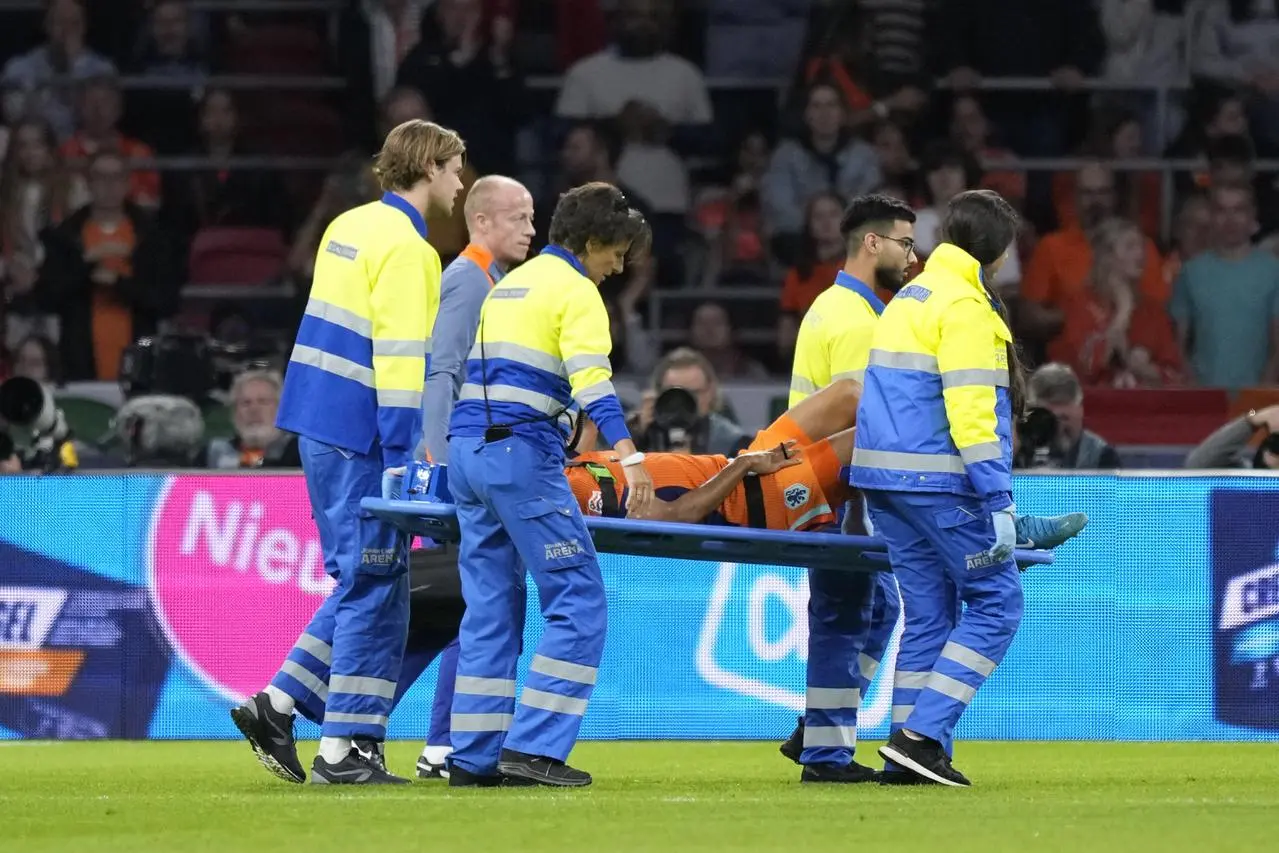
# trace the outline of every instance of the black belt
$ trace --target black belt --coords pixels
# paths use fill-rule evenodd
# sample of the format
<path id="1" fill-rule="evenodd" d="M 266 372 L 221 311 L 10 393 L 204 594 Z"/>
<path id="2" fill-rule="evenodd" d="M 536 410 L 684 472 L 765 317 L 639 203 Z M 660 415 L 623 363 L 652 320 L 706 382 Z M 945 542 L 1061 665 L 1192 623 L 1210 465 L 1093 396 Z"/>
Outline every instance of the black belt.
<path id="1" fill-rule="evenodd" d="M 623 516 L 618 498 L 616 481 L 611 472 L 606 466 L 597 463 L 587 462 L 572 462 L 569 467 L 581 466 L 585 468 L 596 481 L 601 495 L 602 507 L 602 516 L 611 518 L 622 518 Z"/>
<path id="2" fill-rule="evenodd" d="M 746 501 L 748 526 L 757 529 L 767 529 L 767 523 L 766 512 L 762 488 L 761 478 L 756 475 L 749 475 L 743 480 Z"/>

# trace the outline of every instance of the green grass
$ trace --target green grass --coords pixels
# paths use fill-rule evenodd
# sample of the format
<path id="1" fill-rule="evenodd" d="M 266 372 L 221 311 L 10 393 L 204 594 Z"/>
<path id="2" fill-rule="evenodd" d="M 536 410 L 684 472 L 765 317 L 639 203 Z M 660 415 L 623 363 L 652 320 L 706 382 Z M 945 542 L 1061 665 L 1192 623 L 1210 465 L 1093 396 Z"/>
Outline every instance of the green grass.
<path id="1" fill-rule="evenodd" d="M 0 850 L 152 853 L 156 851 L 347 853 L 514 851 L 850 851 L 1049 851 L 1141 853 L 1159 851 L 1279 851 L 1279 744 L 962 743 L 956 764 L 975 781 L 972 789 L 799 785 L 798 769 L 779 756 L 773 743 L 585 743 L 574 752 L 573 762 L 596 775 L 594 787 L 575 791 L 531 789 L 450 790 L 445 782 L 419 782 L 410 787 L 362 789 L 289 785 L 267 775 L 242 742 L 4 743 L 0 781 Z M 393 770 L 410 771 L 418 744 L 391 743 L 388 757 Z M 310 761 L 314 744 L 303 744 L 304 764 Z M 865 744 L 861 753 L 868 762 L 874 745 Z"/>

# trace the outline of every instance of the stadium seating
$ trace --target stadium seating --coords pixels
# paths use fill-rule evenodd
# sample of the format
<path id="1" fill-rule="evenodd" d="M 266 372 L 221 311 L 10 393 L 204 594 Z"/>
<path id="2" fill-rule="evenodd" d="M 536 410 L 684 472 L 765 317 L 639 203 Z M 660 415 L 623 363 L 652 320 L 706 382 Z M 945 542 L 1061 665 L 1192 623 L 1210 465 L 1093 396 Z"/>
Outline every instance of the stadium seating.
<path id="1" fill-rule="evenodd" d="M 246 29 L 237 35 L 228 51 L 227 64 L 232 72 L 250 74 L 319 74 L 323 72 L 328 50 L 319 33 L 310 28 L 293 25 L 259 25 Z"/>
<path id="2" fill-rule="evenodd" d="M 1137 389 L 1091 388 L 1085 391 L 1085 425 L 1114 445 L 1197 445 L 1229 417 L 1230 403 L 1227 392 L 1222 389 Z"/>
<path id="3" fill-rule="evenodd" d="M 90 443 L 98 442 L 109 430 L 111 421 L 116 413 L 115 407 L 97 400 L 72 396 L 57 396 L 58 406 L 62 409 L 68 425 L 77 439 Z"/>
<path id="4" fill-rule="evenodd" d="M 284 270 L 288 249 L 282 235 L 274 229 L 221 227 L 203 228 L 195 236 L 189 257 L 189 275 L 191 284 L 256 285 L 278 278 Z"/>

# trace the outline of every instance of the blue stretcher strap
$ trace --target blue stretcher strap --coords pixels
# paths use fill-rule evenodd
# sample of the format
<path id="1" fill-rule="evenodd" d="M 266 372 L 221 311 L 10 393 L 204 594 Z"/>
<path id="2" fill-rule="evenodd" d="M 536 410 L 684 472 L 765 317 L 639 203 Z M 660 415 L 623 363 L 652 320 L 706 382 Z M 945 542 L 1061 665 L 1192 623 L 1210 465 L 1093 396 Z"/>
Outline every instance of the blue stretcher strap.
<path id="1" fill-rule="evenodd" d="M 773 531 L 745 528 L 587 517 L 585 521 L 599 552 L 719 562 L 734 562 L 859 572 L 890 571 L 885 544 L 878 537 L 852 536 L 841 534 Z M 460 534 L 454 505 L 443 503 L 365 498 L 361 506 L 366 512 L 409 533 L 447 542 L 459 542 Z M 1041 550 L 1018 550 L 1015 555 L 1019 566 L 1052 564 L 1052 552 Z"/>

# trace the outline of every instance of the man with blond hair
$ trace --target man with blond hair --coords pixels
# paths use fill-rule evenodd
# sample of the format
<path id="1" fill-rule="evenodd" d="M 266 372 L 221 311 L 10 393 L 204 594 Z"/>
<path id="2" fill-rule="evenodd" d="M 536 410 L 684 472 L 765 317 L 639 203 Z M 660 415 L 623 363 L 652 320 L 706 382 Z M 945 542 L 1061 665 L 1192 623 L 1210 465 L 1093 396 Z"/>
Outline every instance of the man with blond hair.
<path id="1" fill-rule="evenodd" d="M 287 370 L 275 425 L 299 436 L 299 451 L 328 572 L 337 582 L 269 686 L 230 712 L 263 764 L 282 779 L 305 782 L 292 731 L 294 710 L 322 725 L 319 753 L 311 766 L 313 784 L 394 784 L 407 782 L 353 747 L 354 739 L 382 742 L 400 670 L 409 616 L 408 538 L 391 526 L 362 514 L 361 499 L 380 496 L 383 470 L 408 463 L 421 426 L 421 402 L 430 354 L 430 335 L 440 300 L 441 259 L 427 241 L 426 217 L 433 211 L 450 213 L 460 188 L 465 144 L 455 132 L 416 118 L 391 129 L 374 164 L 383 197 L 337 216 L 320 241 L 310 296 Z"/>

